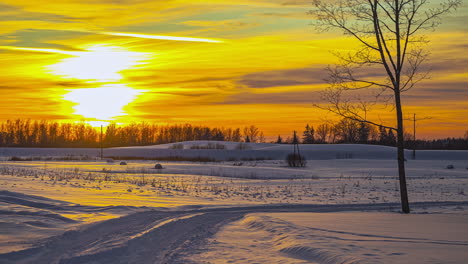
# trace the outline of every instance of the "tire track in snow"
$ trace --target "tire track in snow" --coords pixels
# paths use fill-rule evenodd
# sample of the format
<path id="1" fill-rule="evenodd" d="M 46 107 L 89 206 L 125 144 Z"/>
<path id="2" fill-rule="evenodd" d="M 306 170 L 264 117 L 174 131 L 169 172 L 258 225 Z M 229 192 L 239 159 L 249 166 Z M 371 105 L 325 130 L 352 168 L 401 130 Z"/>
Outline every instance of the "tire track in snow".
<path id="1" fill-rule="evenodd" d="M 216 212 L 212 213 L 196 213 L 148 211 L 106 221 L 75 231 L 69 231 L 59 236 L 46 240 L 42 246 L 21 251 L 0 255 L 0 263 L 62 263 L 66 264 L 81 263 L 177 263 L 180 255 L 189 248 L 195 247 L 211 236 L 225 223 L 236 220 L 243 216 L 243 213 Z"/>
<path id="2" fill-rule="evenodd" d="M 267 205 L 240 207 L 211 208 L 173 211 L 161 211 L 151 210 L 93 224 L 74 231 L 69 231 L 59 236 L 48 239 L 40 246 L 25 250 L 0 255 L 0 263 L 61 263 L 65 264 L 84 263 L 187 263 L 183 259 L 188 254 L 202 245 L 225 224 L 239 219 L 248 213 L 265 212 L 325 212 L 394 210 L 399 208 L 399 204 L 368 204 L 334 205 Z M 431 202 L 427 203 L 412 203 L 413 207 L 447 206 L 468 205 L 468 202 Z"/>

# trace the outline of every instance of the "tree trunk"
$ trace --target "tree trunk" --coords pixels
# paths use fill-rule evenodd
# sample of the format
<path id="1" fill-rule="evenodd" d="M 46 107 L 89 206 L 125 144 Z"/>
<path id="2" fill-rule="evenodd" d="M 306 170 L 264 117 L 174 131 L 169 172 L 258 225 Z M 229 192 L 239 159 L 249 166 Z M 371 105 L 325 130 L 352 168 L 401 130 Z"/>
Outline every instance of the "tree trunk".
<path id="1" fill-rule="evenodd" d="M 406 179 L 405 170 L 404 144 L 403 127 L 403 116 L 402 112 L 401 103 L 400 93 L 399 89 L 395 89 L 395 98 L 397 117 L 397 150 L 398 168 L 399 176 L 400 190 L 402 210 L 405 213 L 410 213 L 409 203 L 408 199 Z"/>

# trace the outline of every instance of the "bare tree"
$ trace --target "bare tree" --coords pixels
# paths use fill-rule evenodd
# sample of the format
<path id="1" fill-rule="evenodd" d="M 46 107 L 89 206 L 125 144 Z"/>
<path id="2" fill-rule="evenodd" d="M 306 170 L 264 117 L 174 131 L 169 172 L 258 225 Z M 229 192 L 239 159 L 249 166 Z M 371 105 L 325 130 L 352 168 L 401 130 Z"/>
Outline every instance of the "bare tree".
<path id="1" fill-rule="evenodd" d="M 317 134 L 319 143 L 325 143 L 327 139 L 327 137 L 331 131 L 331 127 L 328 123 L 324 123 L 319 125 L 318 126 L 316 132 Z"/>
<path id="2" fill-rule="evenodd" d="M 354 143 L 358 142 L 359 138 L 359 122 L 349 119 L 343 118 L 345 119 L 340 120 L 335 126 L 335 128 L 341 140 L 341 141 L 349 143 Z"/>
<path id="3" fill-rule="evenodd" d="M 423 71 L 421 66 L 428 56 L 423 44 L 428 42 L 427 38 L 419 34 L 424 30 L 432 30 L 440 24 L 442 15 L 455 9 L 461 5 L 461 0 L 448 0 L 435 7 L 429 0 L 346 0 L 326 1 L 314 0 L 315 9 L 309 12 L 316 17 L 316 24 L 321 31 L 336 29 L 353 38 L 361 45 L 355 52 L 334 54 L 340 59 L 340 63 L 333 67 L 328 67 L 330 88 L 323 93 L 323 97 L 330 104 L 322 108 L 349 119 L 375 125 L 396 131 L 397 135 L 398 165 L 402 210 L 405 214 L 410 212 L 407 192 L 404 159 L 404 136 L 401 94 L 412 88 L 420 81 L 427 77 L 427 72 Z M 368 104 L 360 100 L 356 102 L 346 97 L 348 91 L 362 90 L 369 88 L 379 88 L 379 94 L 389 91 L 393 98 L 393 104 L 396 114 L 396 127 L 384 125 L 380 122 L 373 121 L 367 118 Z"/>
<path id="4" fill-rule="evenodd" d="M 257 142 L 258 138 L 258 137 L 260 133 L 259 129 L 254 125 L 249 125 L 251 126 L 244 127 L 243 132 L 244 138 L 249 138 L 250 142 Z"/>

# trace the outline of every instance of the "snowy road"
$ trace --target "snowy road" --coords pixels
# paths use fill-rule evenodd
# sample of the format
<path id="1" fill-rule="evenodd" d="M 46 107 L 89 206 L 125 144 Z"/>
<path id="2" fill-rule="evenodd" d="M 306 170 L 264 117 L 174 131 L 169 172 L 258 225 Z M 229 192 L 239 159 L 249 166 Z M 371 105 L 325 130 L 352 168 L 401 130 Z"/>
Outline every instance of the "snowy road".
<path id="1" fill-rule="evenodd" d="M 328 212 L 361 211 L 381 211 L 398 210 L 398 204 L 355 204 L 353 205 L 273 205 L 242 207 L 208 208 L 188 208 L 176 211 L 166 210 L 151 210 L 135 213 L 122 217 L 83 226 L 79 229 L 65 232 L 61 235 L 44 240 L 36 247 L 20 251 L 0 255 L 0 263 L 187 263 L 187 257 L 199 251 L 207 242 L 214 235 L 225 225 L 240 219 L 250 213 L 293 212 L 315 212 L 319 213 Z M 468 202 L 434 202 L 430 203 L 414 203 L 412 207 L 455 206 L 467 206 Z"/>

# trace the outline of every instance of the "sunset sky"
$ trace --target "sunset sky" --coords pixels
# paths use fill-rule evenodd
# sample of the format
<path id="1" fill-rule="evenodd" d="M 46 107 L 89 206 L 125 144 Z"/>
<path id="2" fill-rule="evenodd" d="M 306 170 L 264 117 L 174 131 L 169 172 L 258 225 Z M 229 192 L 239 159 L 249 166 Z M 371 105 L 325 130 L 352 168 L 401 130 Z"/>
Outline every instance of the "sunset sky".
<path id="1" fill-rule="evenodd" d="M 114 121 L 120 123 L 145 121 L 163 124 L 186 123 L 213 126 L 238 127 L 255 124 L 268 136 L 287 135 L 293 130 L 302 130 L 306 123 L 316 124 L 337 118 L 312 106 L 319 102 L 318 91 L 326 88 L 324 68 L 337 60 L 330 52 L 354 48 L 356 43 L 337 32 L 319 33 L 311 24 L 313 18 L 307 13 L 312 7 L 309 0 L 278 0 L 198 1 L 176 0 L 161 1 L 147 0 L 73 0 L 51 1 L 0 0 L 0 91 L 1 97 L 0 120 L 26 118 L 37 120 L 84 121 Z M 442 25 L 434 32 L 428 32 L 431 55 L 427 65 L 432 67 L 431 78 L 403 95 L 404 111 L 408 117 L 414 113 L 433 118 L 419 123 L 419 136 L 426 138 L 452 136 L 461 137 L 468 128 L 468 5 L 466 0 L 459 10 L 444 17 Z M 389 110 L 373 113 L 374 118 L 392 125 L 393 113 Z"/>

